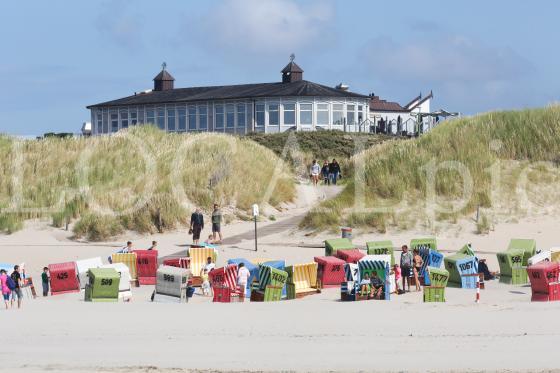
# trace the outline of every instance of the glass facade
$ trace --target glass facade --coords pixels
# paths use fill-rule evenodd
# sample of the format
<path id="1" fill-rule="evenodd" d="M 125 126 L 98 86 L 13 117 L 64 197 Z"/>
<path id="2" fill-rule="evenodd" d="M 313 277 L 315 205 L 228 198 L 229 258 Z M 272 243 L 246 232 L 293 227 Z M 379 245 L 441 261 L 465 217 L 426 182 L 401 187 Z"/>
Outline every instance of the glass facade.
<path id="1" fill-rule="evenodd" d="M 366 99 L 346 100 L 336 100 L 306 98 L 302 100 L 297 98 L 279 98 L 269 99 L 263 98 L 256 102 L 251 100 L 223 101 L 205 102 L 188 105 L 163 104 L 158 106 L 142 106 L 94 108 L 92 114 L 93 126 L 95 133 L 113 133 L 131 126 L 142 124 L 152 124 L 163 130 L 184 132 L 191 131 L 223 131 L 241 133 L 250 132 L 259 128 L 260 132 L 267 132 L 269 127 L 272 132 L 284 131 L 290 128 L 296 128 L 313 129 L 317 126 L 325 129 L 332 128 L 342 129 L 342 125 L 356 126 L 368 118 L 369 107 Z M 348 131 L 352 129 L 345 127 Z"/>

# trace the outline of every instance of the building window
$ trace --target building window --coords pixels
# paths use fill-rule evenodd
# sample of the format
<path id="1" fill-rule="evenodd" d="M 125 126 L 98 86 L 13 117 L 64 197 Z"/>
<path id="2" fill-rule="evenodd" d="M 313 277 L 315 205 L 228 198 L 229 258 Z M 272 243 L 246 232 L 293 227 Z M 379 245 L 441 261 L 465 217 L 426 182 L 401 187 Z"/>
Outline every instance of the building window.
<path id="1" fill-rule="evenodd" d="M 145 123 L 144 120 L 144 109 L 145 108 L 142 107 L 138 108 L 138 115 L 137 122 L 138 124 L 142 124 Z"/>
<path id="2" fill-rule="evenodd" d="M 124 109 L 121 109 L 120 113 L 121 121 L 121 128 L 128 128 L 128 122 L 129 124 L 128 117 L 128 110 Z"/>
<path id="3" fill-rule="evenodd" d="M 103 128 L 102 113 L 101 111 L 98 111 L 96 115 L 96 119 L 97 133 L 101 133 L 103 132 Z"/>
<path id="4" fill-rule="evenodd" d="M 133 126 L 137 125 L 138 121 L 137 112 L 135 107 L 134 109 L 130 109 L 130 125 Z"/>
<path id="5" fill-rule="evenodd" d="M 180 107 L 177 111 L 178 111 L 178 130 L 181 131 L 186 131 L 186 120 L 187 122 L 186 115 L 186 110 L 184 107 Z"/>
<path id="6" fill-rule="evenodd" d="M 351 104 L 347 105 L 347 123 L 351 125 L 357 124 L 355 122 L 355 105 L 349 105 Z"/>
<path id="7" fill-rule="evenodd" d="M 188 129 L 191 130 L 195 130 L 197 129 L 196 118 L 196 107 L 194 106 L 189 106 L 188 109 Z"/>
<path id="8" fill-rule="evenodd" d="M 271 125 L 279 125 L 279 105 L 277 104 L 269 104 L 268 107 L 268 115 L 269 119 L 268 124 Z"/>
<path id="9" fill-rule="evenodd" d="M 109 114 L 107 109 L 103 109 L 103 133 L 109 133 Z"/>
<path id="10" fill-rule="evenodd" d="M 200 106 L 198 107 L 199 115 L 199 129 L 202 130 L 206 131 L 208 126 L 208 115 L 207 106 Z"/>
<path id="11" fill-rule="evenodd" d="M 313 121 L 312 111 L 313 109 L 313 105 L 311 104 L 300 104 L 300 114 L 299 112 L 300 120 L 300 124 L 305 125 L 312 125 Z"/>
<path id="12" fill-rule="evenodd" d="M 111 112 L 110 116 L 111 120 L 111 132 L 117 132 L 119 128 L 118 121 L 118 113 L 116 112 Z"/>
<path id="13" fill-rule="evenodd" d="M 282 123 L 285 125 L 295 125 L 295 104 L 284 104 L 283 107 L 284 122 Z"/>
<path id="14" fill-rule="evenodd" d="M 336 125 L 340 125 L 344 124 L 344 119 L 343 104 L 333 104 L 333 124 Z"/>
<path id="15" fill-rule="evenodd" d="M 172 105 L 170 108 L 168 105 L 167 110 L 167 129 L 170 131 L 174 131 L 176 130 L 175 113 L 175 109 Z"/>
<path id="16" fill-rule="evenodd" d="M 165 130 L 165 109 L 163 108 L 157 108 L 157 125 L 160 129 Z"/>
<path id="17" fill-rule="evenodd" d="M 226 107 L 226 124 L 227 128 L 234 128 L 235 126 L 235 106 L 232 104 L 227 104 Z"/>
<path id="18" fill-rule="evenodd" d="M 329 122 L 329 104 L 317 104 L 317 125 L 321 125 L 328 126 Z"/>
<path id="19" fill-rule="evenodd" d="M 155 112 L 153 108 L 147 108 L 146 111 L 146 123 L 153 125 L 155 125 L 156 121 L 155 120 Z"/>
<path id="20" fill-rule="evenodd" d="M 220 104 L 215 106 L 215 114 L 216 128 L 221 129 L 225 128 L 224 127 L 224 106 Z"/>
<path id="21" fill-rule="evenodd" d="M 243 128 L 246 124 L 246 108 L 245 104 L 237 104 L 237 127 Z"/>
<path id="22" fill-rule="evenodd" d="M 363 112 L 363 105 L 358 105 L 358 123 L 362 123 L 364 120 L 365 116 Z"/>
<path id="23" fill-rule="evenodd" d="M 256 126 L 264 126 L 265 124 L 265 105 L 263 104 L 256 104 Z"/>

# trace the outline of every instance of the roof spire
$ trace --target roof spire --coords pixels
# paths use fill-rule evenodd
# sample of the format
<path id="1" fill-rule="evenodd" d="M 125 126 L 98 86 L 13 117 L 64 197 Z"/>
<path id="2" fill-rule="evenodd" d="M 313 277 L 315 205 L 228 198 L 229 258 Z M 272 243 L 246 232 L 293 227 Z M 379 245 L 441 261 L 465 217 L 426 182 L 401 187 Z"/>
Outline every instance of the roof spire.
<path id="1" fill-rule="evenodd" d="M 295 54 L 293 53 L 291 53 L 290 58 L 290 62 L 293 62 L 295 59 Z"/>
<path id="2" fill-rule="evenodd" d="M 167 66 L 166 62 L 164 61 L 161 66 L 162 66 L 162 71 L 165 70 L 166 70 L 166 66 Z"/>

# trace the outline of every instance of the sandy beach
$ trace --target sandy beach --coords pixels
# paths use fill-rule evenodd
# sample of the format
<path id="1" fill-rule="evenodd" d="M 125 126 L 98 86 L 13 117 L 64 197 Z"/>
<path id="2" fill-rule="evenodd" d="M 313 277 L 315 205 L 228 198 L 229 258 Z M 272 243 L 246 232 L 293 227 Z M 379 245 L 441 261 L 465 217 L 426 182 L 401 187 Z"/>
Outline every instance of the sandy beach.
<path id="1" fill-rule="evenodd" d="M 187 304 L 161 304 L 148 301 L 154 286 L 134 287 L 132 303 L 94 304 L 83 302 L 83 292 L 26 300 L 22 310 L 0 311 L 3 334 L 9 340 L 0 353 L 4 357 L 0 370 L 32 372 L 53 371 L 147 372 L 222 371 L 549 371 L 560 366 L 555 355 L 557 341 L 560 336 L 559 303 L 530 303 L 530 287 L 506 285 L 490 280 L 482 292 L 480 304 L 475 304 L 475 290 L 451 288 L 446 289 L 446 303 L 422 303 L 421 291 L 395 296 L 388 302 L 378 301 L 341 303 L 339 289 L 326 289 L 322 293 L 298 300 L 275 303 L 213 304 L 209 298 L 198 294 Z M 152 240 L 159 241 L 159 257 L 181 253 L 190 239 L 183 231 L 150 236 L 128 235 L 120 242 L 87 243 L 72 241 L 70 232 L 50 227 L 43 222 L 31 222 L 20 232 L 0 237 L 1 262 L 25 263 L 27 274 L 37 279 L 42 267 L 50 263 L 100 256 L 104 260 L 130 237 L 136 248 L 147 248 Z M 337 235 L 325 233 L 308 237 L 296 229 L 299 218 L 315 203 L 337 190 L 305 188 L 301 198 L 290 208 L 278 214 L 276 220 L 259 223 L 259 230 L 263 233 L 256 253 L 254 247 L 252 222 L 238 222 L 225 226 L 226 241 L 219 249 L 218 266 L 235 257 L 285 259 L 288 264 L 312 261 L 314 256 L 323 255 L 322 240 Z M 497 269 L 496 252 L 504 250 L 511 237 L 535 237 L 540 249 L 558 245 L 556 218 L 549 217 L 536 220 L 526 219 L 515 224 L 501 223 L 488 235 L 477 235 L 466 227 L 463 234 L 450 233 L 437 236 L 439 248 L 446 254 L 457 250 L 470 241 L 480 257 L 487 258 L 491 269 Z M 411 238 L 429 235 L 421 230 L 380 235 L 357 232 L 353 242 L 361 246 L 368 240 L 390 238 L 396 246 L 409 242 Z"/>

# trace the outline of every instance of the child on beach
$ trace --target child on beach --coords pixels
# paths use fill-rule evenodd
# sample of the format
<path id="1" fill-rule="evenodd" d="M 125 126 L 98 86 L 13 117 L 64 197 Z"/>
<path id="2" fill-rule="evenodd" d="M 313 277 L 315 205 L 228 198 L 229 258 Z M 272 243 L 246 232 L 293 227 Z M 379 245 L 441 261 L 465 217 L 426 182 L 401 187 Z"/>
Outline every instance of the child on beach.
<path id="1" fill-rule="evenodd" d="M 400 294 L 399 280 L 400 280 L 402 275 L 401 273 L 401 269 L 399 265 L 395 263 L 391 272 L 391 274 L 394 274 L 395 280 L 395 292 L 398 294 Z"/>
<path id="2" fill-rule="evenodd" d="M 10 308 L 9 307 L 10 303 L 9 303 L 11 291 L 8 285 L 8 276 L 6 270 L 2 269 L 1 271 L 0 269 L 0 285 L 1 291 L 5 304 L 6 310 Z"/>
<path id="3" fill-rule="evenodd" d="M 202 279 L 202 283 L 201 287 L 203 295 L 210 295 L 210 290 L 211 290 L 208 273 L 208 271 L 206 268 L 202 270 L 201 279 Z"/>
<path id="4" fill-rule="evenodd" d="M 361 280 L 360 285 L 361 290 L 360 292 L 362 296 L 365 295 L 369 294 L 370 286 L 370 277 L 368 273 L 364 274 L 364 278 Z"/>
<path id="5" fill-rule="evenodd" d="M 44 297 L 48 296 L 49 288 L 49 278 L 48 267 L 44 267 L 43 269 L 43 273 L 41 274 L 42 282 L 43 295 Z"/>

